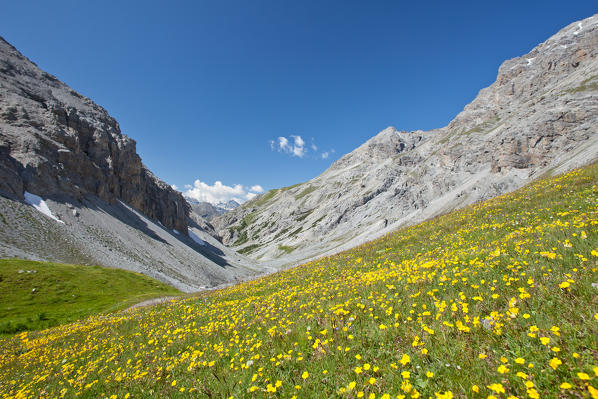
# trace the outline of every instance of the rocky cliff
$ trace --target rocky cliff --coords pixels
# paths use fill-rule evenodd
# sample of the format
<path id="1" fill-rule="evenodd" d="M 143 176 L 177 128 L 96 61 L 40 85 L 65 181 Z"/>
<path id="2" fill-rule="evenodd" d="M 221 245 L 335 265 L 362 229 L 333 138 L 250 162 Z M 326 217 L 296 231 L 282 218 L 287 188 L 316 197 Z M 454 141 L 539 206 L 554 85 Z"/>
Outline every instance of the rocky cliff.
<path id="1" fill-rule="evenodd" d="M 88 195 L 96 196 L 110 203 L 121 200 L 151 218 L 160 222 L 167 227 L 187 234 L 189 207 L 182 195 L 154 176 L 142 163 L 136 151 L 136 142 L 120 132 L 119 124 L 101 107 L 79 94 L 51 75 L 41 70 L 0 37 L 0 194 L 21 200 L 25 191 L 46 197 L 79 199 Z"/>
<path id="2" fill-rule="evenodd" d="M 430 131 L 403 132 L 389 127 L 352 152 L 342 157 L 321 175 L 303 184 L 271 191 L 212 221 L 224 242 L 257 259 L 283 258 L 290 262 L 336 251 L 367 241 L 406 224 L 411 224 L 444 212 L 518 188 L 532 179 L 557 171 L 563 171 L 595 160 L 598 154 L 598 15 L 569 25 L 525 55 L 506 61 L 500 66 L 496 82 L 479 92 L 478 96 L 446 127 Z"/>

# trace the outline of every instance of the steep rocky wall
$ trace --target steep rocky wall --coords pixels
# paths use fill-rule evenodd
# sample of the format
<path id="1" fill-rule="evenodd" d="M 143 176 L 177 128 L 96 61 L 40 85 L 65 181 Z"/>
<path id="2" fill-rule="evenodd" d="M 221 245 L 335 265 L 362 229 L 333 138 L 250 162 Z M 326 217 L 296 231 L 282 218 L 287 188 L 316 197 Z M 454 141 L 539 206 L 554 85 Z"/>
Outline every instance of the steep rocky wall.
<path id="1" fill-rule="evenodd" d="M 46 197 L 64 198 L 69 197 L 76 199 L 86 195 L 93 195 L 112 203 L 119 199 L 129 204 L 149 217 L 159 221 L 168 228 L 177 230 L 186 234 L 189 207 L 182 195 L 154 176 L 142 163 L 136 151 L 135 141 L 121 133 L 118 123 L 101 107 L 71 89 L 53 76 L 41 70 L 0 37 L 0 193 L 6 196 L 22 199 L 24 190 Z"/>

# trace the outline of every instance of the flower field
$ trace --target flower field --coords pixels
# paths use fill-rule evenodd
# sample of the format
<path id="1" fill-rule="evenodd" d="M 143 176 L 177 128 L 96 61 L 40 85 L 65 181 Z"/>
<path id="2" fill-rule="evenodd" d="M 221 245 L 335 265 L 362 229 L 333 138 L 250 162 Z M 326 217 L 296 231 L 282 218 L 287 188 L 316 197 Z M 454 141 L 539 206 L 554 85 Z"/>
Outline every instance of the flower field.
<path id="1" fill-rule="evenodd" d="M 80 322 L 0 340 L 0 393 L 2 397 L 161 398 L 205 397 L 210 398 L 330 398 L 559 398 L 575 397 L 598 398 L 598 284 L 598 240 L 598 165 L 594 165 L 554 178 L 540 180 L 516 192 L 410 227 L 343 253 L 236 286 L 160 306 L 88 318 Z"/>

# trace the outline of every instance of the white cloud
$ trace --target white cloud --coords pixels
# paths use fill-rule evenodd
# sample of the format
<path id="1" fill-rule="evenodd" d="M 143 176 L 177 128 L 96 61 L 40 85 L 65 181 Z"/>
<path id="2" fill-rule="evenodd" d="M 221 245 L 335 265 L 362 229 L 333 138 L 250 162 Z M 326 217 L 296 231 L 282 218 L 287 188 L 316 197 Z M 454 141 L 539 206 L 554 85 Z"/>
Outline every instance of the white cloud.
<path id="1" fill-rule="evenodd" d="M 327 159 L 329 155 L 329 152 L 324 152 L 321 154 L 321 158 L 323 159 Z"/>
<path id="2" fill-rule="evenodd" d="M 175 190 L 178 190 L 178 187 L 174 184 L 170 186 L 172 187 L 171 188 Z"/>
<path id="3" fill-rule="evenodd" d="M 279 152 L 283 152 L 291 154 L 292 156 L 296 156 L 300 158 L 304 157 L 307 152 L 307 148 L 305 146 L 305 142 L 301 136 L 291 135 L 290 138 L 284 137 L 282 136 L 277 138 L 277 148 Z M 270 146 L 273 151 L 275 147 L 274 141 L 270 140 Z M 290 142 L 292 138 L 292 143 Z"/>
<path id="4" fill-rule="evenodd" d="M 208 202 L 213 204 L 217 204 L 221 202 L 226 202 L 232 200 L 242 203 L 253 198 L 259 193 L 264 191 L 260 185 L 256 185 L 248 187 L 238 184 L 232 186 L 228 186 L 217 180 L 212 186 L 199 180 L 195 180 L 192 186 L 190 185 L 185 185 L 186 191 L 183 192 L 184 196 L 203 202 Z"/>

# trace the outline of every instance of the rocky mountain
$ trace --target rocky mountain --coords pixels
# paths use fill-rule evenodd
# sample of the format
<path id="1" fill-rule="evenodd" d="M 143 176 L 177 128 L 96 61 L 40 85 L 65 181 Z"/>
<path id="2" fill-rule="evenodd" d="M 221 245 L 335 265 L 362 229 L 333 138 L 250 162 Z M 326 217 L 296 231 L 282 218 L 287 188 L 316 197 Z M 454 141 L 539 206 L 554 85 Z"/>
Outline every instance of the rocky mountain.
<path id="1" fill-rule="evenodd" d="M 598 15 L 569 25 L 525 55 L 506 61 L 500 66 L 495 84 L 481 90 L 476 98 L 445 127 L 429 131 L 403 132 L 390 126 L 352 152 L 342 157 L 320 176 L 299 185 L 270 191 L 213 220 L 213 224 L 225 243 L 254 258 L 263 260 L 280 258 L 282 262 L 292 262 L 345 249 L 384 234 L 403 225 L 411 224 L 465 205 L 484 200 L 520 187 L 529 181 L 547 174 L 564 171 L 595 160 L 598 154 Z"/>
<path id="2" fill-rule="evenodd" d="M 196 214 L 208 221 L 231 210 L 236 209 L 240 204 L 234 200 L 230 200 L 226 202 L 220 202 L 215 205 L 211 203 L 203 201 L 198 201 L 194 199 L 186 197 L 186 198 L 192 209 Z"/>
<path id="3" fill-rule="evenodd" d="M 190 217 L 190 208 L 183 196 L 155 176 L 145 167 L 136 151 L 135 141 L 121 133 L 118 123 L 101 107 L 35 65 L 0 37 L 0 227 L 0 257 L 14 256 L 77 263 L 94 263 L 142 272 L 187 291 L 195 290 L 201 287 L 231 282 L 261 272 L 254 263 L 225 248 L 204 229 L 207 225 L 200 219 Z"/>

